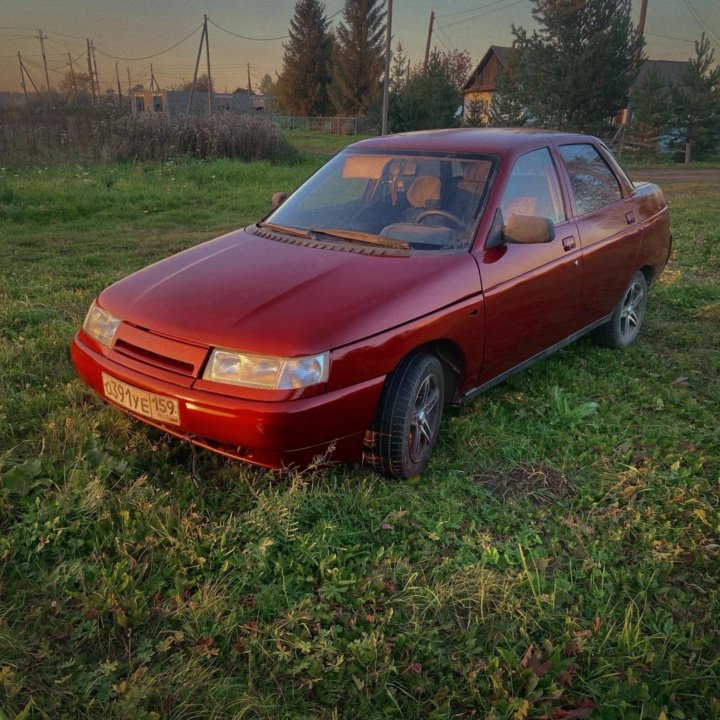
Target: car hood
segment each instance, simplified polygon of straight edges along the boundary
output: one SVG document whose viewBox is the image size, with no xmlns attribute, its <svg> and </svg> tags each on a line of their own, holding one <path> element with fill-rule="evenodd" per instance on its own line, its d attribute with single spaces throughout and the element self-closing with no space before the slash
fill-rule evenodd
<svg viewBox="0 0 720 720">
<path fill-rule="evenodd" d="M 185 251 L 140 270 L 101 292 L 99 304 L 119 318 L 138 326 L 177 339 L 250 352 L 298 356 L 337 348 L 414 320 L 481 291 L 479 273 L 473 257 L 467 253 L 427 256 L 371 255 L 357 252 L 308 247 L 266 239 L 240 230 Z"/>
</svg>

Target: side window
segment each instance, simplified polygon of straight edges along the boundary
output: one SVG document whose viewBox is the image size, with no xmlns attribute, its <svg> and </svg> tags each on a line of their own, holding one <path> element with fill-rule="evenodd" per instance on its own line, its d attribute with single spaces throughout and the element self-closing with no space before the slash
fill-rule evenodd
<svg viewBox="0 0 720 720">
<path fill-rule="evenodd" d="M 592 145 L 586 144 L 560 145 L 560 153 L 565 163 L 570 178 L 575 200 L 577 214 L 582 215 L 613 203 L 622 198 L 622 192 L 618 181 L 597 150 Z"/>
<path fill-rule="evenodd" d="M 506 221 L 512 214 L 546 217 L 556 224 L 566 220 L 566 216 L 558 176 L 548 149 L 544 148 L 522 155 L 515 163 L 501 203 L 501 210 Z"/>
</svg>

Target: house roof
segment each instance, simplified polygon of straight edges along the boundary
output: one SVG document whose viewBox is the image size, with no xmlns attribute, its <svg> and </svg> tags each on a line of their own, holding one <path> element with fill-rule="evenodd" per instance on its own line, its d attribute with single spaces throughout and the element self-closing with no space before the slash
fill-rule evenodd
<svg viewBox="0 0 720 720">
<path fill-rule="evenodd" d="M 484 68 L 493 56 L 497 57 L 498 61 L 503 67 L 506 65 L 511 49 L 510 47 L 491 45 L 462 88 L 463 93 L 470 91 Z"/>
<path fill-rule="evenodd" d="M 641 84 L 654 69 L 666 82 L 679 82 L 683 70 L 689 65 L 689 61 L 652 60 L 648 59 L 643 62 L 634 85 Z"/>
</svg>

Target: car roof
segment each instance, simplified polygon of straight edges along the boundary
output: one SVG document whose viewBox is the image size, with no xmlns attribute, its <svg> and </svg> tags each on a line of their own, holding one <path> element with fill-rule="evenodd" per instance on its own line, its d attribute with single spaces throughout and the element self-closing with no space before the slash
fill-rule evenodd
<svg viewBox="0 0 720 720">
<path fill-rule="evenodd" d="M 510 154 L 515 155 L 535 148 L 557 143 L 598 142 L 596 138 L 582 134 L 552 131 L 528 128 L 458 128 L 450 129 L 422 131 L 390 135 L 364 140 L 349 146 L 353 149 L 393 151 L 404 150 L 458 153 L 486 153 L 500 155 Z"/>
</svg>

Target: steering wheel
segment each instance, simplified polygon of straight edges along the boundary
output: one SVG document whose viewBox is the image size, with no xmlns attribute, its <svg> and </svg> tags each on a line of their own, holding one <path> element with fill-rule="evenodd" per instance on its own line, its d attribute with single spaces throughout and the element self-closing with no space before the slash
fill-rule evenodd
<svg viewBox="0 0 720 720">
<path fill-rule="evenodd" d="M 416 217 L 415 222 L 419 223 L 427 217 L 434 216 L 439 216 L 451 221 L 460 229 L 464 224 L 461 219 L 449 212 L 439 209 L 429 209 L 421 213 Z"/>
</svg>

